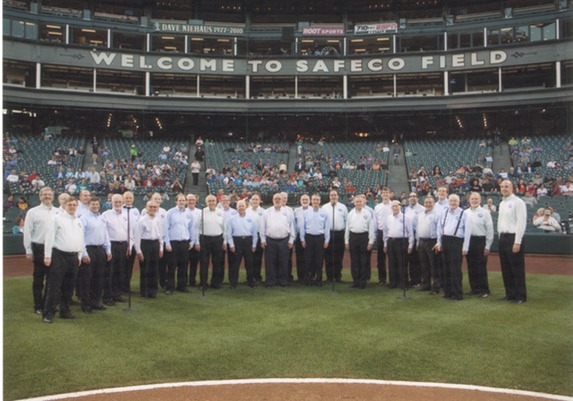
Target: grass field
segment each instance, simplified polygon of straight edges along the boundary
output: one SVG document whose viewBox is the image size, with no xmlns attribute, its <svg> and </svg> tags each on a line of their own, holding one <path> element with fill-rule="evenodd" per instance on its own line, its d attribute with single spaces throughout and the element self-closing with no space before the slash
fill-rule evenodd
<svg viewBox="0 0 573 401">
<path fill-rule="evenodd" d="M 218 291 L 208 291 L 205 300 L 195 288 L 190 294 L 161 295 L 155 300 L 133 298 L 134 313 L 123 311 L 125 303 L 88 316 L 73 308 L 78 318 L 73 321 L 55 320 L 52 325 L 43 324 L 32 308 L 31 277 L 17 277 L 4 279 L 4 398 L 8 400 L 73 391 L 160 382 L 247 378 L 310 377 L 358 378 L 460 383 L 521 389 L 568 395 L 573 395 L 573 276 L 527 275 L 529 302 L 520 306 L 496 300 L 502 293 L 500 273 L 490 273 L 493 296 L 487 299 L 469 297 L 459 303 L 413 291 L 408 292 L 409 300 L 399 300 L 401 292 L 371 285 L 364 291 L 348 288 L 348 284 L 338 284 L 334 295 L 330 286 L 320 288 L 249 288 L 243 285 L 234 291 L 226 287 Z"/>
</svg>

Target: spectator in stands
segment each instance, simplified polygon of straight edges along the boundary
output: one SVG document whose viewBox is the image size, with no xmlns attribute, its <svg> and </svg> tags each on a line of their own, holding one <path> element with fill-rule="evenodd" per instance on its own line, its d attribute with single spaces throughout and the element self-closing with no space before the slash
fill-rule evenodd
<svg viewBox="0 0 573 401">
<path fill-rule="evenodd" d="M 549 162 L 547 162 L 546 167 L 552 169 L 559 168 L 559 164 L 555 161 L 555 158 L 551 158 Z"/>
<path fill-rule="evenodd" d="M 552 217 L 556 219 L 560 224 L 561 222 L 561 216 L 555 211 L 553 207 L 549 206 L 548 209 L 550 210 L 551 214 Z"/>
<path fill-rule="evenodd" d="M 435 165 L 432 170 L 432 176 L 435 176 L 442 177 L 443 175 L 442 171 L 440 167 L 441 166 Z"/>
<path fill-rule="evenodd" d="M 74 179 L 69 178 L 68 183 L 65 187 L 65 191 L 71 195 L 73 195 L 77 193 L 78 189 Z"/>
<path fill-rule="evenodd" d="M 346 195 L 353 195 L 356 193 L 356 189 L 352 182 L 350 181 L 348 181 L 345 186 L 345 191 Z"/>
<path fill-rule="evenodd" d="M 11 193 L 10 195 L 8 195 L 6 200 L 3 203 L 3 211 L 4 215 L 6 214 L 9 209 L 16 207 L 16 203 L 14 201 L 14 197 Z"/>
<path fill-rule="evenodd" d="M 537 189 L 536 194 L 538 195 L 536 195 L 538 199 L 540 198 L 548 195 L 548 191 L 544 183 L 541 183 Z"/>
<path fill-rule="evenodd" d="M 497 209 L 497 208 L 494 203 L 492 198 L 488 198 L 484 207 L 485 209 L 491 213 L 491 214 L 496 213 Z"/>
<path fill-rule="evenodd" d="M 24 224 L 25 222 L 23 217 L 19 216 L 15 218 L 14 225 L 11 230 L 11 231 L 13 235 L 22 235 L 24 231 Z"/>
<path fill-rule="evenodd" d="M 546 232 L 561 232 L 561 227 L 559 223 L 555 218 L 551 216 L 551 209 L 546 209 L 540 208 L 536 214 L 533 219 L 533 224 L 540 229 L 544 230 Z"/>
<path fill-rule="evenodd" d="M 20 178 L 16 170 L 12 170 L 10 174 L 6 177 L 6 182 L 11 183 L 18 183 Z"/>
<path fill-rule="evenodd" d="M 562 195 L 567 196 L 573 196 L 573 186 L 572 186 L 570 181 L 567 181 L 564 185 L 560 186 L 560 191 Z"/>
<path fill-rule="evenodd" d="M 515 194 L 519 196 L 523 196 L 526 192 L 526 185 L 523 179 L 521 178 L 515 186 L 514 189 Z"/>
<path fill-rule="evenodd" d="M 531 196 L 536 197 L 537 195 L 537 191 L 538 187 L 536 184 L 535 185 L 531 179 L 530 181 L 528 181 L 526 188 L 526 192 L 530 194 Z"/>
<path fill-rule="evenodd" d="M 130 158 L 132 162 L 134 161 L 140 156 L 136 148 L 135 144 L 132 144 L 130 148 Z"/>
<path fill-rule="evenodd" d="M 178 178 L 177 177 L 173 183 L 172 183 L 170 187 L 173 192 L 181 192 L 183 191 L 183 187 Z"/>
<path fill-rule="evenodd" d="M 20 216 L 25 216 L 26 212 L 28 211 L 29 205 L 27 199 L 24 197 L 20 197 L 17 202 L 17 205 L 20 211 Z"/>
<path fill-rule="evenodd" d="M 470 182 L 470 186 L 469 190 L 472 192 L 477 192 L 479 193 L 483 191 L 483 190 L 482 186 L 481 186 L 478 178 L 474 177 Z"/>
<path fill-rule="evenodd" d="M 534 208 L 537 204 L 537 199 L 530 194 L 529 192 L 525 192 L 522 198 L 522 199 L 526 205 L 526 206 Z"/>
</svg>

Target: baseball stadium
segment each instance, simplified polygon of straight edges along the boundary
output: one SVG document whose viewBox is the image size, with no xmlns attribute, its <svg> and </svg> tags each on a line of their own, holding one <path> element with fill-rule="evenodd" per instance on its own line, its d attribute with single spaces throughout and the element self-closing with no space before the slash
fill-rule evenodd
<svg viewBox="0 0 573 401">
<path fill-rule="evenodd" d="M 573 399 L 573 2 L 569 0 L 290 0 L 3 0 L 3 394 L 5 400 L 404 400 L 525 401 Z"/>
</svg>

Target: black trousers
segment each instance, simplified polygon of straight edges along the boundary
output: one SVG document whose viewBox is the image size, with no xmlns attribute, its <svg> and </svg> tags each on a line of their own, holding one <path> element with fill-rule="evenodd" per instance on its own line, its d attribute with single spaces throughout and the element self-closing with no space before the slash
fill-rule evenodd
<svg viewBox="0 0 573 401">
<path fill-rule="evenodd" d="M 368 233 L 354 233 L 350 232 L 349 239 L 349 246 L 351 265 L 351 272 L 354 285 L 361 288 L 365 288 L 369 277 L 370 277 L 370 260 L 371 252 L 367 250 L 368 244 Z"/>
<path fill-rule="evenodd" d="M 223 245 L 223 235 L 215 236 L 210 236 L 200 235 L 200 284 L 203 288 L 207 288 L 209 265 L 210 261 L 212 265 L 212 269 L 211 286 L 214 286 L 219 289 L 224 277 L 224 263 L 222 247 Z"/>
<path fill-rule="evenodd" d="M 383 230 L 377 230 L 377 259 L 378 281 L 384 283 L 385 283 L 387 279 L 386 264 L 386 254 L 384 250 Z"/>
<path fill-rule="evenodd" d="M 445 265 L 444 268 L 443 284 L 446 297 L 451 297 L 459 300 L 463 298 L 462 277 L 462 258 L 463 238 L 443 235 L 442 238 L 442 251 Z"/>
<path fill-rule="evenodd" d="M 197 267 L 199 263 L 200 259 L 200 252 L 193 248 L 188 251 L 189 273 L 188 271 L 189 282 L 189 286 L 196 286 L 197 282 L 196 280 L 197 272 Z"/>
<path fill-rule="evenodd" d="M 322 268 L 324 257 L 324 244 L 325 242 L 324 235 L 314 235 L 306 234 L 305 237 L 306 247 L 304 251 L 306 274 L 306 284 L 322 284 Z"/>
<path fill-rule="evenodd" d="M 239 237 L 235 236 L 233 238 L 235 249 L 233 261 L 233 265 L 229 265 L 229 282 L 232 287 L 236 287 L 238 283 L 239 273 L 239 269 L 241 261 L 244 261 L 248 285 L 254 285 L 253 265 L 252 236 Z"/>
<path fill-rule="evenodd" d="M 167 282 L 167 278 L 168 260 L 170 257 L 170 252 L 164 252 L 163 256 L 159 259 L 158 268 L 158 272 L 159 284 L 162 288 L 166 288 Z"/>
<path fill-rule="evenodd" d="M 303 248 L 299 237 L 297 236 L 294 243 L 295 252 L 296 260 L 296 264 L 297 278 L 299 282 L 301 282 L 306 279 L 307 275 L 308 269 L 306 265 L 306 259 L 305 255 L 306 249 Z"/>
<path fill-rule="evenodd" d="M 120 265 L 120 277 L 121 287 L 122 291 L 126 293 L 130 291 L 130 286 L 136 255 L 135 247 L 132 245 L 131 253 L 128 257 L 126 252 L 124 258 L 125 262 Z M 126 250 L 127 252 L 127 243 L 126 245 Z"/>
<path fill-rule="evenodd" d="M 513 253 L 512 249 L 515 238 L 515 234 L 501 234 L 499 240 L 499 253 L 502 272 L 503 281 L 507 298 L 511 300 L 520 300 L 527 301 L 524 253 L 524 245 L 522 242 L 519 253 Z"/>
<path fill-rule="evenodd" d="M 230 283 L 231 281 L 231 275 L 230 268 L 235 265 L 236 255 L 236 253 L 233 253 L 227 250 L 225 253 L 227 261 L 228 277 Z M 223 271 L 223 276 L 219 284 L 222 284 L 224 280 L 224 269 Z"/>
<path fill-rule="evenodd" d="M 420 265 L 419 256 L 417 252 L 413 252 L 407 255 L 409 282 L 410 285 L 417 285 L 421 283 L 421 270 Z M 413 248 L 415 250 L 417 246 L 416 240 L 414 241 Z"/>
<path fill-rule="evenodd" d="M 435 252 L 432 248 L 436 245 L 436 239 L 420 239 L 417 246 L 421 272 L 421 279 L 422 289 L 436 291 L 434 292 L 439 292 L 441 286 L 440 283 L 440 275 L 438 267 L 438 258 Z"/>
<path fill-rule="evenodd" d="M 69 305 L 71 300 L 76 283 L 77 272 L 79 264 L 78 253 L 63 252 L 54 247 L 52 250 L 52 262 L 50 268 L 50 273 L 48 277 L 47 284 L 46 296 L 43 313 L 43 318 L 52 318 L 57 304 L 59 301 L 60 314 L 66 314 L 70 313 Z"/>
<path fill-rule="evenodd" d="M 196 186 L 198 185 L 199 177 L 199 173 L 192 173 L 193 185 Z"/>
<path fill-rule="evenodd" d="M 159 240 L 145 240 L 141 239 L 141 251 L 144 257 L 143 262 L 140 262 L 140 293 L 142 297 L 150 297 L 154 298 L 156 296 L 158 288 L 158 272 L 160 256 L 160 245 Z"/>
<path fill-rule="evenodd" d="M 389 288 L 407 288 L 408 284 L 408 275 L 406 263 L 408 243 L 408 238 L 389 238 L 387 242 L 388 266 Z"/>
<path fill-rule="evenodd" d="M 168 264 L 168 268 L 166 284 L 166 290 L 171 291 L 175 290 L 175 274 L 177 274 L 177 283 L 176 290 L 184 290 L 187 286 L 187 268 L 189 245 L 188 239 L 183 241 L 171 241 L 171 246 L 172 250 L 168 255 L 167 260 Z"/>
<path fill-rule="evenodd" d="M 342 276 L 343 262 L 345 249 L 344 238 L 344 230 L 338 231 L 330 231 L 330 238 L 329 247 L 324 250 L 325 270 L 327 280 L 331 281 L 333 280 L 340 281 Z"/>
<path fill-rule="evenodd" d="M 33 285 L 32 285 L 34 305 L 34 310 L 44 310 L 44 302 L 46 294 L 45 291 L 45 284 L 47 281 L 50 269 L 44 263 L 44 245 L 42 244 L 32 243 L 33 267 L 34 265 L 33 278 Z"/>
<path fill-rule="evenodd" d="M 263 282 L 262 273 L 262 262 L 264 250 L 262 248 L 260 239 L 258 236 L 256 250 L 253 254 L 253 275 L 255 280 L 259 282 Z"/>
<path fill-rule="evenodd" d="M 485 244 L 486 240 L 485 236 L 471 236 L 468 252 L 466 258 L 468 269 L 468 275 L 471 292 L 474 294 L 489 294 L 490 292 L 488 283 L 487 262 L 487 258 L 484 254 Z"/>
<path fill-rule="evenodd" d="M 122 290 L 129 290 L 130 281 L 127 281 L 129 276 L 127 269 L 128 263 L 127 250 L 128 246 L 127 242 L 120 242 L 112 241 L 111 246 L 112 258 L 110 262 L 105 264 L 103 299 L 106 301 L 111 301 L 115 298 L 120 297 Z"/>
<path fill-rule="evenodd" d="M 88 264 L 82 263 L 79 267 L 79 278 L 82 296 L 81 301 L 82 308 L 100 305 L 102 299 L 104 284 L 104 279 L 107 261 L 107 256 L 103 246 L 85 246 L 90 260 Z"/>
<path fill-rule="evenodd" d="M 290 250 L 288 246 L 288 241 L 289 237 L 285 237 L 284 239 L 274 239 L 267 237 L 267 244 L 265 250 L 265 266 L 266 286 L 272 286 L 278 284 L 285 287 L 289 281 L 289 276 L 288 265 Z"/>
</svg>

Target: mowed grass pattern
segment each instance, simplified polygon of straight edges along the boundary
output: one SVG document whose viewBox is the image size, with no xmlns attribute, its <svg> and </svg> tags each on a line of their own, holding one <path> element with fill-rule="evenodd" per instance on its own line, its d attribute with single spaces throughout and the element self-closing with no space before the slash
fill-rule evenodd
<svg viewBox="0 0 573 401">
<path fill-rule="evenodd" d="M 222 379 L 301 377 L 355 378 L 461 383 L 573 395 L 573 276 L 527 275 L 529 302 L 520 306 L 495 300 L 503 295 L 500 273 L 490 273 L 493 296 L 487 299 L 472 297 L 456 302 L 414 291 L 408 291 L 408 300 L 400 300 L 401 292 L 371 285 L 365 290 L 350 289 L 347 284 L 337 284 L 333 295 L 331 287 L 249 288 L 210 290 L 204 300 L 196 288 L 189 294 L 160 295 L 155 301 L 133 296 L 134 312 L 125 312 L 123 304 L 87 315 L 72 307 L 77 319 L 69 322 L 56 317 L 52 325 L 45 324 L 32 312 L 31 277 L 4 279 L 4 397 L 9 400 L 42 395 L 101 388 L 164 382 Z"/>
</svg>

